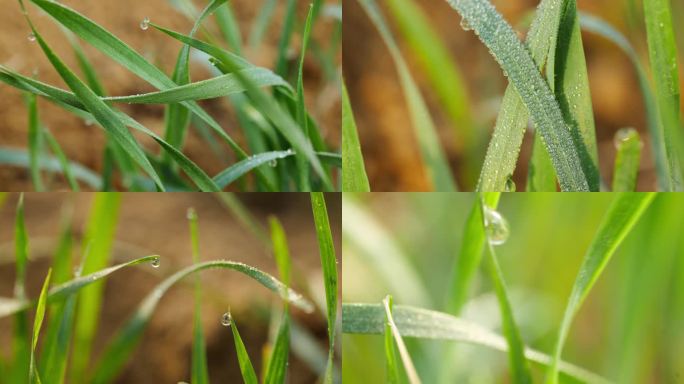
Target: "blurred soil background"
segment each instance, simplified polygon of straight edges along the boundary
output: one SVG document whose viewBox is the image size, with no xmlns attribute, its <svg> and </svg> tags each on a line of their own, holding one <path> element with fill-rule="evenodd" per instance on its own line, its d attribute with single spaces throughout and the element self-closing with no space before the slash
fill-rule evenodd
<svg viewBox="0 0 684 384">
<path fill-rule="evenodd" d="M 385 44 L 356 0 L 343 0 L 344 12 L 343 71 L 357 122 L 365 162 L 372 191 L 422 191 L 431 189 L 420 161 L 417 143 L 396 71 Z M 460 69 L 465 81 L 478 144 L 473 148 L 465 148 L 456 138 L 454 125 L 441 107 L 425 76 L 395 26 L 391 14 L 382 2 L 378 2 L 406 59 L 428 105 L 444 149 L 460 187 L 466 190 L 474 189 L 507 82 L 498 64 L 472 31 L 466 32 L 460 26 L 460 16 L 444 0 L 430 1 L 413 0 L 423 10 L 451 53 L 451 57 Z M 627 56 L 611 42 L 594 34 L 582 32 L 596 125 L 601 173 L 609 186 L 615 155 L 613 136 L 622 127 L 633 127 L 638 130 L 644 143 L 637 190 L 655 190 L 657 186 L 646 125 L 644 105 L 636 73 Z M 648 62 L 645 29 L 641 0 L 617 0 L 603 1 L 577 0 L 579 10 L 599 16 L 628 37 L 644 63 Z M 540 2 L 535 0 L 491 0 L 495 7 L 516 30 L 520 38 L 524 38 L 532 13 Z M 533 136 L 527 131 L 514 177 L 518 190 L 524 189 Z M 672 1 L 674 25 L 679 45 L 680 72 L 684 63 L 684 24 L 680 22 L 684 16 L 684 1 Z M 469 176 L 464 161 L 471 149 L 476 168 Z M 630 12 L 630 2 L 638 12 Z M 680 78 L 684 90 L 684 72 Z"/>
<path fill-rule="evenodd" d="M 156 24 L 183 33 L 188 33 L 194 22 L 188 19 L 172 6 L 173 0 L 129 0 L 105 1 L 63 0 L 62 3 L 83 14 L 111 32 L 168 74 L 171 74 L 182 44 L 152 28 L 142 31 L 139 24 L 146 17 Z M 68 88 L 48 61 L 37 43 L 28 41 L 30 30 L 16 1 L 7 1 L 0 15 L 0 63 L 28 76 L 36 73 L 37 79 L 63 88 Z M 45 100 L 39 99 L 38 104 L 40 121 L 49 128 L 61 145 L 68 158 L 97 171 L 101 170 L 105 139 L 104 131 L 95 125 L 90 124 Z M 333 148 L 340 147 L 340 93 L 338 87 L 325 81 L 323 70 L 310 50 L 305 60 L 304 79 L 306 100 L 310 113 L 320 124 L 324 140 Z M 28 126 L 27 109 L 20 91 L 0 83 L 0 145 L 26 149 L 28 145 Z M 84 51 L 93 64 L 109 96 L 127 95 L 156 91 L 153 87 L 86 43 L 81 43 Z M 274 69 L 286 2 L 279 1 L 275 12 L 261 44 L 255 47 L 244 46 L 246 58 L 256 65 Z M 55 52 L 80 75 L 72 48 L 54 20 L 34 6 L 27 4 L 32 20 Z M 207 149 L 206 143 L 195 130 L 190 129 L 183 152 L 211 175 L 218 173 L 234 161 L 232 154 L 230 159 L 220 158 Z M 216 119 L 223 128 L 241 144 L 245 144 L 237 120 L 225 98 L 199 101 L 202 107 Z M 147 127 L 159 134 L 163 133 L 164 105 L 134 105 L 118 104 L 122 110 Z M 0 165 L 0 191 L 33 191 L 28 169 Z M 265 0 L 230 1 L 230 3 L 245 41 Z M 329 46 L 335 27 L 330 18 L 320 18 L 313 31 L 312 39 L 325 48 Z M 210 77 L 205 65 L 190 60 L 191 81 L 199 81 Z M 292 64 L 298 60 L 301 36 L 297 27 L 291 41 Z M 149 137 L 135 132 L 136 138 L 154 153 L 158 153 L 160 147 Z M 300 0 L 298 4 L 297 23 L 305 20 L 310 1 Z M 68 189 L 68 185 L 60 175 L 49 182 L 50 189 Z M 214 17 L 210 17 L 204 23 L 216 36 L 220 36 Z M 194 0 L 194 4 L 200 10 L 209 2 Z M 338 0 L 330 0 L 325 3 L 336 4 Z M 341 51 L 336 60 L 341 63 Z"/>
<path fill-rule="evenodd" d="M 119 271 L 107 278 L 100 321 L 93 348 L 92 367 L 106 344 L 135 311 L 145 296 L 166 277 L 192 263 L 190 237 L 186 212 L 189 207 L 195 207 L 199 218 L 200 253 L 202 261 L 223 259 L 244 262 L 278 277 L 276 265 L 270 251 L 224 207 L 216 195 L 199 193 L 125 193 L 122 197 L 111 265 L 151 254 L 159 254 L 162 260 L 159 269 L 144 264 Z M 210 270 L 200 273 L 203 286 L 203 319 L 210 378 L 213 383 L 241 382 L 241 376 L 230 329 L 221 325 L 221 317 L 230 307 L 257 373 L 261 367 L 263 348 L 268 339 L 271 308 L 278 300 L 274 294 L 251 279 L 235 271 Z M 136 349 L 117 383 L 173 383 L 190 380 L 194 292 L 191 278 L 187 278 L 170 290 L 161 300 Z M 282 222 L 287 238 L 293 265 L 293 288 L 316 302 L 325 302 L 319 252 L 309 195 L 302 193 L 251 193 L 237 195 L 259 222 L 266 228 L 268 215 L 274 215 Z M 76 240 L 72 255 L 75 261 L 80 259 L 80 243 L 94 194 L 29 193 L 25 195 L 26 224 L 30 242 L 30 260 L 27 270 L 27 295 L 37 297 L 57 244 L 64 212 L 73 210 L 73 231 Z M 13 224 L 18 194 L 12 194 L 0 209 L 0 296 L 12 298 L 15 272 L 14 257 Z M 324 313 L 307 314 L 293 308 L 293 318 L 315 337 L 324 363 L 327 357 L 327 324 Z M 315 383 L 320 376 L 296 354 L 290 352 L 289 383 Z M 326 194 L 326 200 L 336 251 L 340 258 L 341 202 L 340 194 Z M 6 356 L 10 353 L 13 317 L 0 319 L 0 353 Z"/>
</svg>

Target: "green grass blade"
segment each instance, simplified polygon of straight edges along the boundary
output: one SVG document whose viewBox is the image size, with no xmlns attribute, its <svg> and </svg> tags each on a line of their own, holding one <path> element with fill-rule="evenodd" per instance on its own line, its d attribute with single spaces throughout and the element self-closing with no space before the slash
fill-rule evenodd
<svg viewBox="0 0 684 384">
<path fill-rule="evenodd" d="M 338 299 L 338 285 L 337 262 L 324 195 L 319 192 L 311 193 L 311 200 L 312 208 L 317 235 L 325 288 L 328 327 L 329 345 L 328 360 L 325 377 L 325 383 L 332 383 L 333 377 L 334 342 L 335 342 Z"/>
<path fill-rule="evenodd" d="M 615 251 L 633 227 L 655 197 L 655 193 L 619 193 L 609 208 L 602 223 L 597 232 L 592 243 L 586 253 L 571 292 L 560 327 L 554 351 L 552 364 L 548 367 L 547 382 L 554 384 L 558 382 L 558 367 L 564 343 L 569 332 L 572 321 L 579 308 Z"/>
<path fill-rule="evenodd" d="M 29 372 L 29 383 L 41 383 L 40 376 L 38 372 L 35 355 L 35 351 L 45 314 L 46 302 L 46 296 L 50 280 L 52 270 L 50 269 L 47 274 L 42 287 L 35 313 L 31 347 L 30 365 Z"/>
<path fill-rule="evenodd" d="M 586 64 L 577 9 L 576 0 L 564 0 L 554 59 L 547 68 L 547 77 L 555 82 L 553 89 L 567 125 L 571 128 L 590 190 L 596 191 L 600 190 L 600 177 L 598 169 L 598 154 L 596 141 L 595 126 Z"/>
<path fill-rule="evenodd" d="M 38 112 L 36 96 L 33 94 L 29 93 L 26 98 L 28 109 L 28 144 L 30 159 L 30 167 L 31 177 L 34 187 L 37 192 L 43 191 L 45 189 L 41 178 L 39 163 L 39 158 L 41 155 L 41 145 L 42 137 L 39 120 L 38 119 Z"/>
<path fill-rule="evenodd" d="M 643 144 L 637 131 L 632 128 L 624 128 L 616 133 L 615 140 L 617 148 L 612 185 L 613 192 L 634 192 L 636 188 L 636 183 L 638 174 L 641 155 L 641 149 Z"/>
<path fill-rule="evenodd" d="M 92 383 L 107 383 L 113 380 L 129 358 L 140 340 L 143 332 L 159 301 L 170 288 L 185 277 L 207 269 L 225 269 L 234 270 L 246 275 L 280 296 L 282 300 L 286 300 L 291 304 L 309 313 L 313 311 L 313 304 L 307 300 L 300 294 L 289 288 L 272 276 L 264 272 L 243 263 L 223 260 L 218 260 L 195 264 L 177 272 L 163 281 L 151 292 L 145 298 L 137 310 L 109 343 L 100 360 L 94 372 Z"/>
<path fill-rule="evenodd" d="M 280 38 L 279 39 L 276 57 L 275 72 L 282 76 L 286 76 L 288 72 L 288 64 L 287 51 L 290 44 L 290 40 L 294 30 L 296 12 L 297 0 L 287 0 L 286 2 L 284 15 L 281 29 L 279 34 Z"/>
<path fill-rule="evenodd" d="M 390 384 L 399 384 L 399 372 L 398 363 L 396 358 L 394 337 L 391 329 L 389 320 L 385 314 L 384 337 L 384 344 L 386 367 L 386 382 Z M 392 307 L 392 302 L 390 298 L 390 307 Z"/>
<path fill-rule="evenodd" d="M 370 192 L 370 188 L 368 178 L 365 169 L 363 157 L 357 131 L 357 128 L 346 87 L 343 80 L 342 85 L 342 148 L 343 158 L 342 175 L 343 191 L 348 192 Z"/>
<path fill-rule="evenodd" d="M 498 262 L 491 239 L 488 234 L 485 240 L 487 243 L 484 248 L 487 255 L 485 256 L 487 269 L 491 278 L 501 314 L 502 324 L 502 329 L 508 345 L 508 352 L 511 375 L 511 381 L 514 383 L 532 383 L 532 380 L 528 365 L 525 357 L 524 346 L 518 327 L 515 322 L 502 271 Z M 492 224 L 487 222 L 486 209 L 494 209 L 483 202 L 479 204 L 483 220 L 481 221 L 482 231 L 487 233 L 487 226 Z"/>
<path fill-rule="evenodd" d="M 263 36 L 267 29 L 269 25 L 277 4 L 277 0 L 265 0 L 263 5 L 261 6 L 258 14 L 251 29 L 249 37 L 249 44 L 251 47 L 255 47 L 261 43 Z"/>
<path fill-rule="evenodd" d="M 238 330 L 237 325 L 229 310 L 227 313 L 229 322 L 233 336 L 234 342 L 242 376 L 245 384 L 258 384 L 258 380 L 252 363 L 247 352 L 244 344 Z"/>
<path fill-rule="evenodd" d="M 424 100 L 398 47 L 383 17 L 374 0 L 358 0 L 380 33 L 391 54 L 398 72 L 401 84 L 414 128 L 423 162 L 426 168 L 429 180 L 436 191 L 455 191 L 457 188 L 450 169 L 449 164 L 443 149 L 440 145 L 435 127 Z"/>
<path fill-rule="evenodd" d="M 273 248 L 273 252 L 280 275 L 280 279 L 286 286 L 290 286 L 290 269 L 291 271 L 290 258 L 286 235 L 281 223 L 276 217 L 273 216 L 269 218 L 269 222 L 271 231 L 271 243 Z"/>
<path fill-rule="evenodd" d="M 481 137 L 479 131 L 474 127 L 471 111 L 466 82 L 456 62 L 445 45 L 442 38 L 434 28 L 423 10 L 412 0 L 392 0 L 386 2 L 387 7 L 396 22 L 397 26 L 421 69 L 425 74 L 433 90 L 453 124 L 457 142 L 460 147 L 470 151 L 475 148 L 479 149 Z M 475 169 L 475 164 L 469 164 L 467 168 Z M 469 156 L 466 161 L 472 162 L 473 157 Z"/>
<path fill-rule="evenodd" d="M 242 38 L 238 23 L 231 8 L 230 4 L 227 3 L 226 5 L 217 9 L 215 13 L 216 20 L 220 30 L 225 40 L 236 53 L 241 54 L 242 48 Z"/>
<path fill-rule="evenodd" d="M 396 344 L 396 346 L 399 351 L 402 362 L 407 375 L 409 383 L 414 384 L 419 384 L 421 383 L 406 346 L 393 319 L 392 312 L 392 301 L 391 296 L 388 296 L 383 300 L 383 304 L 387 321 L 387 326 L 385 332 L 389 329 L 391 336 Z"/>
<path fill-rule="evenodd" d="M 663 135 L 667 160 L 668 160 L 670 180 L 670 190 L 675 191 L 681 190 L 684 186 L 682 179 L 682 166 L 681 162 L 684 157 L 682 128 L 679 115 L 680 101 L 680 95 L 677 59 L 677 49 L 674 36 L 673 21 L 671 13 L 670 0 L 650 0 L 643 2 L 650 61 L 655 84 L 655 97 L 663 130 Z"/>
<path fill-rule="evenodd" d="M 7 165 L 29 168 L 29 155 L 26 150 L 2 147 L 0 147 L 0 164 Z M 68 164 L 73 173 L 74 178 L 83 182 L 92 188 L 96 190 L 100 189 L 102 182 L 100 176 L 91 170 L 80 164 L 69 160 Z M 64 172 L 61 159 L 45 155 L 40 158 L 39 167 L 44 171 L 54 173 L 60 173 Z"/>
<path fill-rule="evenodd" d="M 272 352 L 268 360 L 268 364 L 263 382 L 265 384 L 281 384 L 285 383 L 287 374 L 289 353 L 290 335 L 290 319 L 289 315 L 286 311 L 283 315 L 276 339 L 273 348 Z"/>
<path fill-rule="evenodd" d="M 540 136 L 535 133 L 534 137 L 532 153 L 529 165 L 526 186 L 526 192 L 557 192 L 557 187 L 556 181 L 558 179 L 549 155 L 545 148 Z"/>
<path fill-rule="evenodd" d="M 34 34 L 43 51 L 62 78 L 72 90 L 77 97 L 84 103 L 84 105 L 100 124 L 122 147 L 147 174 L 150 175 L 160 189 L 163 190 L 164 188 L 156 172 L 143 152 L 142 148 L 131 134 L 116 116 L 110 107 L 105 103 L 89 88 L 56 56 L 45 42 L 39 32 L 31 26 Z"/>
<path fill-rule="evenodd" d="M 159 255 L 150 255 L 102 269 L 86 275 L 77 277 L 73 279 L 53 287 L 48 291 L 47 302 L 50 304 L 63 301 L 71 295 L 76 293 L 93 284 L 98 283 L 121 269 L 145 263 L 155 263 L 159 262 Z M 18 313 L 33 306 L 36 303 L 26 299 L 22 300 L 16 300 L 0 307 L 0 318 L 16 313 Z"/>
<path fill-rule="evenodd" d="M 16 299 L 20 301 L 26 299 L 25 287 L 26 269 L 28 261 L 29 243 L 25 225 L 24 202 L 24 195 L 21 193 L 16 210 L 14 230 L 16 269 L 16 273 L 14 289 L 14 295 Z M 14 328 L 12 345 L 13 361 L 13 368 L 11 381 L 19 383 L 26 383 L 28 378 L 27 374 L 30 364 L 30 353 L 28 323 L 27 314 L 23 312 L 17 314 L 14 319 Z"/>
<path fill-rule="evenodd" d="M 446 297 L 446 310 L 450 313 L 458 315 L 466 301 L 478 268 L 480 264 L 486 241 L 486 234 L 482 226 L 484 219 L 480 200 L 478 197 L 470 210 L 463 232 L 463 239 L 453 270 L 453 276 L 451 280 L 450 288 L 447 292 Z M 492 209 L 496 209 L 500 195 L 499 193 L 487 193 L 485 195 L 487 206 Z"/>
<path fill-rule="evenodd" d="M 82 269 L 83 274 L 89 274 L 104 268 L 109 264 L 118 218 L 121 195 L 117 193 L 96 194 L 93 200 L 84 238 L 84 247 L 92 244 L 88 257 L 83 264 Z M 80 292 L 75 318 L 73 349 L 70 371 L 70 382 L 80 382 L 85 380 L 86 372 L 89 363 L 92 344 L 98 325 L 104 286 L 101 282 L 96 282 Z"/>
<path fill-rule="evenodd" d="M 191 379 L 192 383 L 206 384 L 209 382 L 206 349 L 203 332 L 201 315 L 202 293 L 200 276 L 196 274 L 194 283 L 195 305 L 193 319 L 193 339 L 191 369 Z M 190 208 L 187 213 L 187 217 L 189 224 L 193 262 L 194 265 L 200 264 L 199 238 L 198 217 L 194 209 Z"/>
<path fill-rule="evenodd" d="M 48 144 L 51 151 L 55 156 L 59 163 L 63 174 L 67 181 L 72 191 L 79 191 L 80 187 L 79 187 L 75 173 L 70 162 L 61 148 L 61 147 L 50 131 L 46 128 L 43 127 L 43 136 Z"/>
<path fill-rule="evenodd" d="M 213 178 L 214 183 L 218 186 L 219 189 L 223 189 L 252 170 L 266 164 L 270 166 L 276 166 L 279 159 L 283 159 L 294 155 L 296 153 L 290 149 L 286 151 L 275 151 L 256 154 L 234 164 L 222 171 Z"/>
<path fill-rule="evenodd" d="M 639 85 L 644 101 L 650 137 L 651 151 L 654 158 L 658 180 L 658 186 L 660 190 L 670 190 L 670 184 L 669 167 L 664 145 L 663 130 L 658 112 L 656 101 L 647 76 L 637 53 L 626 38 L 617 30 L 603 20 L 593 15 L 582 13 L 580 15 L 580 21 L 582 29 L 589 32 L 595 33 L 611 41 L 619 47 L 628 56 L 634 67 L 638 77 Z"/>
<path fill-rule="evenodd" d="M 395 305 L 392 310 L 394 320 L 400 334 L 404 337 L 461 342 L 469 344 L 478 345 L 491 349 L 506 352 L 508 347 L 505 338 L 476 323 L 443 313 L 410 306 Z M 386 323 L 386 315 L 382 304 L 344 303 L 342 307 L 342 317 L 343 333 L 352 334 L 366 334 L 383 335 Z M 586 383 L 600 383 L 607 384 L 609 381 L 595 374 L 575 365 L 565 362 L 561 362 L 559 371 L 569 378 Z M 548 355 L 530 348 L 526 348 L 525 353 L 527 359 L 536 363 L 547 366 L 551 363 L 552 358 Z"/>
</svg>

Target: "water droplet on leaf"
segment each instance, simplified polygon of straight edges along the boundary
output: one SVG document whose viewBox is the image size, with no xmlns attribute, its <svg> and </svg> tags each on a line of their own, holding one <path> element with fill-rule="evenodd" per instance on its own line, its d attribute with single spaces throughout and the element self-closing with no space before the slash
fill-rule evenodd
<svg viewBox="0 0 684 384">
<path fill-rule="evenodd" d="M 465 18 L 462 18 L 460 24 L 460 25 L 465 31 L 469 31 L 472 30 L 472 26 L 469 23 Z"/>
<path fill-rule="evenodd" d="M 153 258 L 151 262 L 152 267 L 157 268 L 160 266 L 160 259 L 157 255 L 157 257 Z"/>
<path fill-rule="evenodd" d="M 140 24 L 140 28 L 143 30 L 147 30 L 149 27 L 149 25 L 150 19 L 147 17 L 146 16 Z"/>
<path fill-rule="evenodd" d="M 34 33 L 32 31 L 28 36 L 28 41 L 33 42 L 37 41 L 36 40 L 36 37 Z"/>
<path fill-rule="evenodd" d="M 504 217 L 497 211 L 491 208 L 485 207 L 484 212 L 484 216 L 485 229 L 488 240 L 492 245 L 501 245 L 507 241 L 509 234 L 509 229 L 508 224 Z"/>
<path fill-rule="evenodd" d="M 507 178 L 504 191 L 507 192 L 515 192 L 516 190 L 516 185 L 512 178 L 512 175 L 509 175 Z"/>
<path fill-rule="evenodd" d="M 221 318 L 221 324 L 226 327 L 231 326 L 232 322 L 232 317 L 230 313 L 231 312 L 227 312 L 223 314 Z"/>
<path fill-rule="evenodd" d="M 270 167 L 275 168 L 277 165 L 277 161 L 278 160 L 274 159 L 270 161 L 269 160 L 268 164 Z"/>
</svg>

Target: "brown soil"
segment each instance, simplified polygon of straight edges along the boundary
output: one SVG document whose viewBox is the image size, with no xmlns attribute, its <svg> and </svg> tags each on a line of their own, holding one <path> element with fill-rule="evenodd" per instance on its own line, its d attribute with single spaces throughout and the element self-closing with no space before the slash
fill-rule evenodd
<svg viewBox="0 0 684 384">
<path fill-rule="evenodd" d="M 372 188 L 376 191 L 418 191 L 431 189 L 422 166 L 406 106 L 393 63 L 383 42 L 356 0 L 344 0 L 344 52 L 343 69 L 359 129 L 361 142 Z M 595 35 L 583 33 L 599 146 L 600 170 L 609 183 L 614 159 L 613 135 L 620 128 L 630 126 L 637 128 L 645 141 L 638 186 L 640 190 L 656 189 L 654 169 L 646 129 L 643 103 L 636 76 L 627 57 L 611 43 Z M 459 26 L 460 16 L 443 1 L 417 2 L 427 14 L 464 74 L 475 120 L 482 130 L 483 144 L 489 140 L 498 108 L 489 106 L 500 101 L 507 83 L 499 67 L 487 50 L 472 32 L 466 32 Z M 440 107 L 428 84 L 406 47 L 402 47 L 431 110 L 440 137 L 452 167 L 462 185 L 469 185 L 463 180 L 465 151 L 455 138 L 452 124 Z M 617 12 L 613 3 L 579 0 L 580 9 L 600 16 L 622 31 L 628 30 L 622 8 Z M 494 5 L 512 25 L 519 25 L 539 1 L 521 1 L 493 0 Z M 519 189 L 525 185 L 527 164 L 532 144 L 531 136 L 527 135 L 523 145 L 518 169 L 514 177 Z M 630 38 L 637 50 L 645 55 L 645 35 L 639 32 Z M 485 146 L 475 152 L 479 155 L 478 171 L 485 154 Z M 401 43 L 400 35 L 395 29 L 394 34 Z M 386 11 L 386 19 L 392 19 Z"/>
<path fill-rule="evenodd" d="M 138 25 L 146 17 L 159 24 L 174 30 L 188 32 L 193 24 L 174 9 L 168 0 L 124 0 L 104 2 L 66 0 L 62 2 L 97 22 L 149 59 L 167 73 L 171 73 L 181 45 L 159 32 L 152 30 L 142 31 Z M 7 2 L 0 15 L 0 63 L 28 75 L 36 72 L 39 80 L 65 87 L 63 82 L 47 60 L 38 45 L 27 40 L 29 29 L 20 12 L 17 2 Z M 69 158 L 96 170 L 101 169 L 102 153 L 105 138 L 102 130 L 75 117 L 45 100 L 39 100 L 40 119 L 55 135 Z M 310 54 L 305 64 L 306 100 L 312 114 L 320 123 L 325 139 L 332 148 L 340 148 L 340 112 L 339 93 L 336 86 L 326 83 L 316 60 Z M 2 83 L 0 87 L 0 146 L 27 148 L 27 111 L 20 92 Z M 84 50 L 95 66 L 109 95 L 125 95 L 154 91 L 151 86 L 93 48 L 84 44 Z M 55 52 L 72 68 L 78 68 L 73 52 L 54 20 L 34 7 L 28 5 L 32 19 Z M 248 59 L 258 65 L 273 68 L 282 20 L 284 2 L 280 2 L 277 11 L 260 47 L 245 52 Z M 191 131 L 184 152 L 210 174 L 215 174 L 230 164 L 225 159 L 219 158 L 206 149 L 206 143 Z M 155 132 L 162 133 L 164 107 L 157 105 L 121 105 L 124 111 Z M 244 142 L 227 102 L 220 98 L 199 103 L 239 142 Z M 33 189 L 27 170 L 0 165 L 0 191 L 28 191 Z M 248 35 L 254 19 L 263 1 L 232 1 L 232 6 L 244 37 Z M 313 38 L 325 47 L 332 33 L 332 22 L 322 19 L 315 28 Z M 192 80 L 203 80 L 209 75 L 200 65 L 191 62 Z M 50 189 L 64 189 L 69 186 L 59 177 L 49 182 Z M 136 136 L 145 145 L 157 153 L 158 147 L 149 137 Z M 298 57 L 300 35 L 295 33 L 292 42 L 294 57 Z M 308 8 L 306 2 L 300 2 L 298 20 L 304 20 Z M 207 2 L 196 2 L 199 8 Z M 205 24 L 214 27 L 212 19 Z"/>
<path fill-rule="evenodd" d="M 195 207 L 199 215 L 201 256 L 203 260 L 227 259 L 248 263 L 277 276 L 274 260 L 267 251 L 211 194 L 142 194 L 128 193 L 123 195 L 116 236 L 117 242 L 113 256 L 119 262 L 154 253 L 161 255 L 162 261 L 158 270 L 144 264 L 113 274 L 107 281 L 99 328 L 95 342 L 93 358 L 97 359 L 105 344 L 134 311 L 147 293 L 165 277 L 191 263 L 191 253 L 186 216 L 187 207 Z M 220 318 L 227 308 L 231 308 L 256 369 L 260 368 L 262 348 L 268 337 L 269 313 L 275 296 L 251 279 L 231 271 L 206 271 L 201 274 L 204 288 L 203 322 L 212 383 L 240 382 L 239 368 L 230 331 L 220 325 Z M 192 333 L 193 293 L 191 284 L 179 284 L 166 294 L 155 311 L 140 344 L 118 382 L 125 383 L 168 383 L 189 380 Z M 322 287 L 320 261 L 308 194 L 247 194 L 240 197 L 264 226 L 268 215 L 276 215 L 282 222 L 287 235 L 295 272 L 294 288 L 307 293 L 305 286 Z M 37 295 L 54 249 L 64 207 L 73 201 L 74 213 L 73 227 L 77 238 L 81 235 L 89 210 L 92 194 L 41 194 L 26 194 L 26 223 L 31 242 L 31 261 L 28 268 L 28 293 L 31 298 Z M 13 218 L 17 195 L 12 195 L 0 210 L 0 296 L 11 297 L 14 281 L 13 246 Z M 320 313 L 309 315 L 294 310 L 294 318 L 314 335 L 322 348 L 328 348 L 325 315 Z M 326 195 L 337 254 L 340 255 L 341 201 L 339 193 Z M 318 376 L 295 355 L 290 354 L 290 383 L 314 383 Z M 0 319 L 0 353 L 5 357 L 9 354 L 12 320 Z"/>
</svg>

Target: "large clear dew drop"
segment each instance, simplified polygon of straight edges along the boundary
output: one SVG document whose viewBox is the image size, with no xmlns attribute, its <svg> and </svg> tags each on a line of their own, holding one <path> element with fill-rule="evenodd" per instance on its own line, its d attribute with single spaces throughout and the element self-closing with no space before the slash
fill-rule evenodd
<svg viewBox="0 0 684 384">
<path fill-rule="evenodd" d="M 223 314 L 221 318 L 221 324 L 226 327 L 231 326 L 232 322 L 232 318 L 230 312 L 227 312 Z"/>
<path fill-rule="evenodd" d="M 140 28 L 144 31 L 148 29 L 149 27 L 150 19 L 147 17 L 146 16 L 140 24 Z"/>
<path fill-rule="evenodd" d="M 491 208 L 485 207 L 484 212 L 484 218 L 486 234 L 489 242 L 493 245 L 500 245 L 506 242 L 509 236 L 509 227 L 505 218 L 497 211 Z"/>
</svg>

